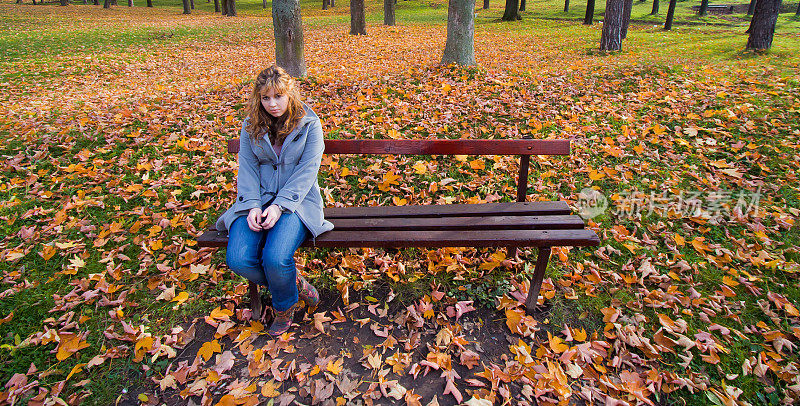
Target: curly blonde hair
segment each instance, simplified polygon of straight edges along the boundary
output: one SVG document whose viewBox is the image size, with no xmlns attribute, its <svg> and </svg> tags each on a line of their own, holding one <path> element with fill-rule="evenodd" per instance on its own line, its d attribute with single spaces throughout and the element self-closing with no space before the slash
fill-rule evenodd
<svg viewBox="0 0 800 406">
<path fill-rule="evenodd" d="M 273 64 L 273 65 L 263 70 L 257 77 L 247 106 L 249 119 L 246 130 L 254 141 L 267 133 L 272 145 L 282 144 L 287 135 L 295 129 L 301 118 L 305 116 L 305 111 L 302 105 L 299 92 L 295 81 L 284 69 Z M 287 111 L 281 117 L 274 117 L 265 110 L 261 102 L 262 97 L 272 89 L 276 95 L 285 94 L 289 97 Z"/>
</svg>

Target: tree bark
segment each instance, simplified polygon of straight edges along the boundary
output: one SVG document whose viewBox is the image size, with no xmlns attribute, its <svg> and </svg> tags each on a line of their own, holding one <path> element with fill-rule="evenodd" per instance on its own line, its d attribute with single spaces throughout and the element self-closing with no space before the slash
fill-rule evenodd
<svg viewBox="0 0 800 406">
<path fill-rule="evenodd" d="M 183 6 L 183 10 L 184 8 L 183 14 L 191 14 L 191 10 L 189 2 L 189 0 L 182 0 Z"/>
<path fill-rule="evenodd" d="M 99 5 L 99 0 L 93 0 L 93 5 Z M 35 5 L 35 2 L 34 3 Z"/>
<path fill-rule="evenodd" d="M 365 17 L 364 0 L 350 0 L 351 27 L 350 34 L 353 35 L 366 35 L 365 24 Z"/>
<path fill-rule="evenodd" d="M 653 0 L 653 4 L 652 9 L 650 15 L 657 15 L 659 12 L 659 0 Z"/>
<path fill-rule="evenodd" d="M 329 0 L 323 0 L 322 4 L 322 8 L 323 10 L 327 10 L 329 7 Z"/>
<path fill-rule="evenodd" d="M 228 0 L 228 11 L 227 16 L 231 17 L 233 16 L 237 16 L 236 5 L 236 0 Z"/>
<path fill-rule="evenodd" d="M 592 25 L 595 7 L 595 0 L 587 0 L 587 6 L 584 21 L 584 25 Z"/>
<path fill-rule="evenodd" d="M 60 0 L 60 5 L 63 6 L 67 6 L 69 4 L 68 1 L 69 0 Z"/>
<path fill-rule="evenodd" d="M 384 0 L 384 25 L 391 26 L 395 26 L 395 0 Z"/>
<path fill-rule="evenodd" d="M 221 15 L 223 16 L 227 16 L 228 12 L 228 0 L 221 0 Z"/>
<path fill-rule="evenodd" d="M 267 7 L 267 0 L 262 0 L 262 9 L 266 9 Z"/>
<path fill-rule="evenodd" d="M 153 8 L 152 0 L 147 0 L 146 3 L 146 7 Z"/>
<path fill-rule="evenodd" d="M 800 17 L 800 3 L 799 1 L 798 6 L 796 12 L 795 17 Z"/>
<path fill-rule="evenodd" d="M 755 9 L 754 14 L 747 32 L 749 35 L 746 47 L 747 50 L 766 51 L 771 47 L 778 15 L 780 11 L 781 0 L 758 0 Z"/>
<path fill-rule="evenodd" d="M 484 0 L 483 5 L 483 9 L 489 9 L 490 4 L 490 0 Z"/>
<path fill-rule="evenodd" d="M 134 5 L 134 0 L 128 0 L 128 7 L 133 7 Z"/>
<path fill-rule="evenodd" d="M 566 14 L 569 10 L 569 4 L 570 6 L 569 0 L 565 0 L 564 7 L 564 11 Z"/>
<path fill-rule="evenodd" d="M 476 65 L 474 47 L 474 14 L 475 0 L 449 0 L 448 9 L 447 38 L 441 64 L 446 65 L 453 63 L 464 66 Z"/>
<path fill-rule="evenodd" d="M 220 4 L 219 0 L 214 0 L 214 10 L 215 12 L 219 12 L 221 11 Z"/>
<path fill-rule="evenodd" d="M 190 0 L 190 6 L 193 11 L 195 9 L 194 0 Z"/>
<path fill-rule="evenodd" d="M 606 7 L 603 22 L 603 27 L 600 45 L 600 49 L 604 51 L 617 51 L 621 50 L 621 46 L 622 38 L 621 34 L 623 22 L 624 8 L 624 4 L 626 0 L 606 0 Z"/>
<path fill-rule="evenodd" d="M 331 8 L 335 7 L 335 0 L 330 0 L 330 6 Z"/>
<path fill-rule="evenodd" d="M 103 8 L 108 9 L 110 8 L 110 4 L 111 0 L 104 0 L 103 4 Z"/>
<path fill-rule="evenodd" d="M 304 40 L 301 17 L 300 4 L 299 0 L 273 0 L 272 7 L 272 12 L 275 42 L 276 46 L 275 51 L 275 60 L 277 65 L 285 69 L 287 73 L 295 77 L 302 77 L 306 76 L 306 67 L 304 59 L 304 52 L 303 48 Z"/>
<path fill-rule="evenodd" d="M 676 6 L 677 0 L 670 0 L 667 14 L 664 27 L 664 30 L 671 30 Z"/>
<path fill-rule="evenodd" d="M 519 11 L 525 11 L 526 7 L 526 0 L 520 0 L 520 7 Z"/>
<path fill-rule="evenodd" d="M 504 14 L 501 19 L 503 21 L 510 21 L 521 20 L 521 17 L 519 13 L 519 0 L 506 0 L 505 9 Z"/>
<path fill-rule="evenodd" d="M 709 2 L 708 0 L 701 0 L 701 3 L 698 14 L 700 16 L 706 16 L 708 12 L 708 8 Z"/>
<path fill-rule="evenodd" d="M 757 0 L 750 0 L 750 1 L 747 14 L 749 15 L 753 15 L 755 8 Z"/>
<path fill-rule="evenodd" d="M 623 17 L 621 31 L 621 40 L 627 39 L 627 34 L 629 26 L 632 8 L 633 4 L 633 0 L 624 0 L 623 9 Z"/>
</svg>

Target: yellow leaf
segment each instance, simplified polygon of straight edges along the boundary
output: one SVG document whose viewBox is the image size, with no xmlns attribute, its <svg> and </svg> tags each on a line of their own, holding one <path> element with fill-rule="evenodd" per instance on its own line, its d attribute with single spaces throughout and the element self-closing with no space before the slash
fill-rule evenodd
<svg viewBox="0 0 800 406">
<path fill-rule="evenodd" d="M 161 239 L 157 239 L 159 240 L 151 241 L 150 246 L 151 250 L 154 251 L 155 251 L 159 250 L 163 248 L 163 243 Z"/>
<path fill-rule="evenodd" d="M 427 166 L 421 161 L 417 161 L 412 167 L 416 172 L 418 174 L 425 174 L 427 171 Z"/>
<path fill-rule="evenodd" d="M 329 361 L 326 367 L 327 370 L 335 375 L 337 375 L 342 371 L 343 367 L 343 358 L 341 358 L 333 362 L 334 361 Z"/>
<path fill-rule="evenodd" d="M 217 339 L 209 342 L 204 343 L 198 352 L 198 353 L 203 359 L 205 361 L 209 360 L 213 355 L 215 353 L 221 353 L 222 349 Z"/>
<path fill-rule="evenodd" d="M 56 357 L 58 361 L 63 361 L 81 349 L 89 347 L 89 343 L 85 341 L 79 336 L 73 333 L 60 333 L 59 336 L 59 345 L 58 345 Z"/>
<path fill-rule="evenodd" d="M 678 234 L 674 234 L 673 238 L 674 238 L 676 244 L 680 246 L 684 246 L 685 244 L 685 240 L 682 236 Z"/>
<path fill-rule="evenodd" d="M 395 206 L 402 206 L 407 204 L 408 203 L 407 199 L 398 197 L 397 196 L 393 196 L 392 199 Z"/>
<path fill-rule="evenodd" d="M 279 386 L 272 379 L 267 382 L 262 386 L 261 391 L 261 395 L 265 397 L 272 398 L 279 396 L 280 392 L 277 390 Z"/>
<path fill-rule="evenodd" d="M 139 400 L 142 402 L 147 402 L 149 401 L 149 397 L 146 394 L 142 393 L 138 395 L 137 398 Z"/>
<path fill-rule="evenodd" d="M 65 381 L 67 381 L 74 375 L 81 372 L 82 368 L 82 367 L 86 365 L 86 363 L 79 363 L 73 367 L 71 371 L 65 379 Z"/>
<path fill-rule="evenodd" d="M 484 161 L 480 159 L 477 159 L 470 162 L 470 167 L 474 170 L 483 170 L 485 169 L 485 165 Z"/>
<path fill-rule="evenodd" d="M 562 353 L 568 350 L 569 346 L 565 344 L 561 338 L 556 336 L 553 336 L 548 333 L 549 339 L 549 345 L 552 350 L 556 353 Z"/>
<path fill-rule="evenodd" d="M 596 170 L 592 170 L 589 174 L 589 178 L 592 180 L 596 181 L 601 179 L 605 177 L 606 175 L 603 173 L 597 172 Z"/>
<path fill-rule="evenodd" d="M 177 302 L 178 306 L 185 302 L 189 298 L 189 294 L 185 291 L 182 291 L 172 299 L 172 302 Z"/>
<path fill-rule="evenodd" d="M 723 276 L 722 282 L 726 285 L 733 287 L 739 285 L 739 282 L 736 281 L 731 278 L 730 276 L 726 275 L 727 276 Z"/>
<path fill-rule="evenodd" d="M 153 346 L 154 340 L 152 336 L 146 336 L 136 342 L 135 349 L 135 353 L 134 362 L 140 362 L 143 360 L 145 353 L 151 350 Z"/>
<path fill-rule="evenodd" d="M 580 342 L 586 341 L 587 337 L 587 333 L 586 333 L 585 329 L 581 328 L 580 330 L 573 330 L 572 332 L 573 338 L 577 341 L 582 341 Z"/>
</svg>

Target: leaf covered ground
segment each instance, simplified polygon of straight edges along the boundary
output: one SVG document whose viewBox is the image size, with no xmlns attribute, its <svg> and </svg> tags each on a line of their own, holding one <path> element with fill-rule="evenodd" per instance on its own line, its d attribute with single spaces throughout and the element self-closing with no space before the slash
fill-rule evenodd
<svg viewBox="0 0 800 406">
<path fill-rule="evenodd" d="M 273 59 L 271 20 L 257 13 L 229 20 L 206 12 L 184 17 L 170 10 L 0 5 L 0 41 L 5 58 L 0 64 L 0 155 L 4 163 L 0 180 L 0 362 L 0 403 L 256 404 L 260 402 L 415 404 L 495 403 L 562 404 L 793 404 L 800 398 L 798 347 L 800 343 L 798 218 L 798 48 L 794 37 L 778 33 L 771 55 L 743 55 L 744 34 L 716 27 L 665 33 L 649 26 L 633 26 L 623 54 L 597 55 L 599 27 L 537 20 L 506 24 L 480 19 L 475 31 L 478 68 L 437 67 L 445 37 L 443 4 L 406 2 L 407 7 L 428 8 L 440 21 L 403 22 L 397 27 L 368 26 L 368 37 L 350 37 L 343 10 L 308 13 L 305 52 L 310 75 L 300 83 L 305 99 L 322 118 L 327 138 L 571 138 L 570 158 L 536 158 L 529 184 L 529 200 L 564 200 L 594 216 L 586 222 L 602 237 L 599 249 L 555 249 L 542 292 L 543 310 L 532 318 L 521 310 L 536 252 L 453 248 L 434 250 L 301 250 L 297 256 L 301 271 L 325 293 L 320 310 L 297 317 L 298 327 L 277 341 L 266 338 L 263 325 L 248 321 L 245 283 L 225 269 L 223 253 L 197 247 L 195 239 L 231 202 L 235 191 L 236 160 L 225 153 L 224 141 L 237 135 L 253 76 Z M 325 157 L 319 179 L 328 205 L 390 205 L 506 201 L 514 195 L 518 162 L 512 157 Z"/>
</svg>

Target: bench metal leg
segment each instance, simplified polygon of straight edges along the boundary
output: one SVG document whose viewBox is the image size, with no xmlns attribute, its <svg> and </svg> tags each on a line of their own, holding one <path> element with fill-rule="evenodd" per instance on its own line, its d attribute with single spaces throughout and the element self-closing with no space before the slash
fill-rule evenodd
<svg viewBox="0 0 800 406">
<path fill-rule="evenodd" d="M 262 307 L 261 300 L 259 292 L 259 286 L 253 282 L 249 282 L 249 288 L 248 286 L 250 300 L 251 312 L 251 320 L 260 320 L 262 312 Z"/>
<path fill-rule="evenodd" d="M 530 281 L 530 286 L 528 296 L 525 304 L 527 314 L 532 314 L 536 307 L 540 290 L 551 252 L 551 247 L 540 247 L 538 251 L 537 261 L 535 266 L 533 280 Z"/>
</svg>

